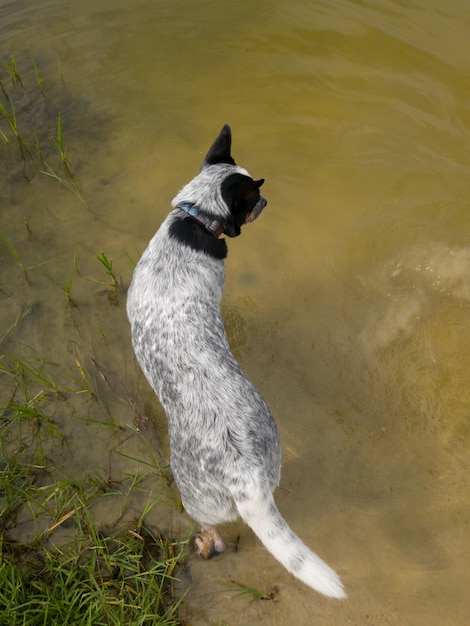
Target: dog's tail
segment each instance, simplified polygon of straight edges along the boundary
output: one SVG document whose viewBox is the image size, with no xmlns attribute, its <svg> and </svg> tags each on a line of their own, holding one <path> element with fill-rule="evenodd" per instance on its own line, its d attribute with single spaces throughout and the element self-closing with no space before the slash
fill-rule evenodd
<svg viewBox="0 0 470 626">
<path fill-rule="evenodd" d="M 271 491 L 268 491 L 256 499 L 244 499 L 237 502 L 237 507 L 241 517 L 252 529 L 265 546 L 271 553 L 289 572 L 320 593 L 328 597 L 341 599 L 347 597 L 338 574 L 308 548 L 290 528 L 279 512 L 273 498 Z"/>
</svg>

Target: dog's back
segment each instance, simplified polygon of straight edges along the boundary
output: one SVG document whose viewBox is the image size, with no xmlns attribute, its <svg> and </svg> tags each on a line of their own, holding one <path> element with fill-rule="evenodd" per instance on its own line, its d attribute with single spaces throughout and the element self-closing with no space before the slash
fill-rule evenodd
<svg viewBox="0 0 470 626">
<path fill-rule="evenodd" d="M 207 501 L 210 495 L 203 490 L 210 477 L 227 495 L 233 486 L 241 485 L 247 472 L 259 471 L 267 477 L 272 489 L 279 483 L 281 453 L 277 428 L 262 397 L 243 374 L 229 347 L 219 307 L 224 279 L 224 267 L 222 262 L 206 258 L 204 253 L 188 249 L 185 245 L 167 235 L 174 216 L 173 212 L 162 225 L 138 263 L 128 294 L 128 307 L 134 350 L 144 373 L 160 400 L 168 418 L 173 471 L 189 514 L 200 523 L 207 522 L 207 515 L 215 517 L 211 524 L 227 521 L 223 511 L 221 520 Z M 190 483 L 191 495 L 179 485 L 182 481 Z"/>
<path fill-rule="evenodd" d="M 244 375 L 230 350 L 220 311 L 220 302 L 224 280 L 225 241 L 215 235 L 220 231 L 230 236 L 239 235 L 242 224 L 257 217 L 266 203 L 257 190 L 263 181 L 253 181 L 246 171 L 236 166 L 230 155 L 230 130 L 226 126 L 209 152 L 200 174 L 181 191 L 173 202 L 175 208 L 163 223 L 139 261 L 128 294 L 127 309 L 132 328 L 132 337 L 135 354 L 147 379 L 160 399 L 169 421 L 171 466 L 186 512 L 208 532 L 216 525 L 234 519 L 239 515 L 249 524 L 268 549 L 293 574 L 326 596 L 346 597 L 337 574 L 307 548 L 289 528 L 277 509 L 271 493 L 279 482 L 281 457 L 279 437 L 276 425 L 264 400 Z M 216 552 L 224 548 L 221 538 L 216 547 Z"/>
</svg>

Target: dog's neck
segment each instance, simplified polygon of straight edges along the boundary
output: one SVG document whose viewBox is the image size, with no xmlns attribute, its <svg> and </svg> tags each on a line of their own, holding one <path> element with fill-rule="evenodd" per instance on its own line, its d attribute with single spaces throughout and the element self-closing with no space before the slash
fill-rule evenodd
<svg viewBox="0 0 470 626">
<path fill-rule="evenodd" d="M 187 214 L 203 227 L 206 231 L 213 235 L 215 238 L 219 238 L 223 233 L 223 227 L 221 223 L 206 214 L 195 204 L 188 202 L 182 202 L 175 207 L 183 211 Z"/>
<path fill-rule="evenodd" d="M 219 238 L 223 231 L 222 225 L 217 221 L 205 214 L 194 204 L 187 202 L 182 202 L 174 207 L 187 214 L 189 219 L 183 216 L 171 219 L 169 230 L 170 236 L 175 238 L 184 245 L 188 246 L 196 251 L 205 253 L 217 260 L 222 260 L 226 258 L 227 254 L 227 246 L 225 238 Z"/>
</svg>

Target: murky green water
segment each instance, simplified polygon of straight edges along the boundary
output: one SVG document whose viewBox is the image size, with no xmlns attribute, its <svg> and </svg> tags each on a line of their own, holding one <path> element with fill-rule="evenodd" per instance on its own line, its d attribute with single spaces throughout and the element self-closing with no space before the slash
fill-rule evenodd
<svg viewBox="0 0 470 626">
<path fill-rule="evenodd" d="M 165 449 L 165 421 L 134 364 L 122 293 L 117 307 L 103 293 L 109 281 L 95 256 L 104 250 L 125 287 L 129 283 L 133 263 L 167 212 L 173 194 L 197 172 L 203 154 L 224 122 L 232 124 L 234 157 L 256 177 L 264 177 L 268 206 L 262 218 L 229 245 L 224 311 L 232 346 L 247 374 L 267 399 L 280 426 L 284 452 L 283 480 L 276 499 L 295 531 L 340 573 L 351 599 L 342 603 L 325 601 L 285 573 L 243 525 L 227 526 L 225 537 L 239 548 L 208 564 L 192 560 L 184 584 L 192 583 L 184 606 L 190 624 L 431 624 L 466 625 L 470 614 L 469 586 L 470 268 L 470 12 L 466 0 L 362 1 L 226 2 L 25 2 L 0 2 L 0 51 L 3 62 L 13 54 L 28 86 L 36 82 L 27 50 L 32 53 L 46 81 L 47 107 L 37 89 L 21 97 L 17 117 L 31 145 L 37 133 L 47 162 L 60 171 L 51 137 L 60 111 L 68 157 L 85 203 L 51 177 L 21 167 L 14 151 L 2 144 L 0 228 L 27 268 L 27 283 L 10 249 L 0 245 L 0 350 L 40 355 L 61 375 L 80 376 L 80 367 L 92 373 L 100 401 L 83 409 L 92 420 L 112 420 L 121 430 L 68 420 L 66 407 L 55 417 L 71 443 L 55 451 L 57 462 L 68 475 L 97 471 L 133 471 L 137 458 L 150 460 L 149 450 L 132 434 L 133 406 L 155 417 L 157 430 L 151 445 Z M 226 592 L 232 580 L 277 594 L 275 601 L 253 602 Z M 154 521 L 184 535 L 190 525 L 185 517 L 163 506 Z M 70 281 L 76 307 L 68 308 L 64 287 Z"/>
</svg>

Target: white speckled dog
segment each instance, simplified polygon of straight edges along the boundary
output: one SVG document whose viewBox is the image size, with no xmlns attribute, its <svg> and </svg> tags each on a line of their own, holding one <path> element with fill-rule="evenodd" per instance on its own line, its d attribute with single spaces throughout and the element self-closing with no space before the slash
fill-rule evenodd
<svg viewBox="0 0 470 626">
<path fill-rule="evenodd" d="M 228 253 L 226 243 L 219 235 L 239 236 L 242 225 L 257 218 L 267 203 L 258 190 L 265 180 L 253 180 L 246 170 L 236 165 L 231 155 L 231 130 L 226 124 L 210 149 L 198 175 L 180 191 L 172 203 L 174 208 L 150 242 L 136 267 L 128 293 L 127 310 L 132 330 L 132 342 L 137 359 L 147 379 L 159 398 L 168 417 L 171 453 L 171 467 L 186 511 L 202 528 L 195 541 L 199 553 L 206 558 L 224 550 L 224 544 L 215 525 L 241 517 L 250 526 L 266 547 L 291 573 L 326 597 L 346 598 L 339 576 L 306 546 L 291 530 L 276 507 L 272 493 L 280 479 L 281 451 L 278 431 L 269 409 L 260 394 L 246 378 L 230 350 L 220 311 L 220 302 L 225 278 L 224 259 Z"/>
</svg>

